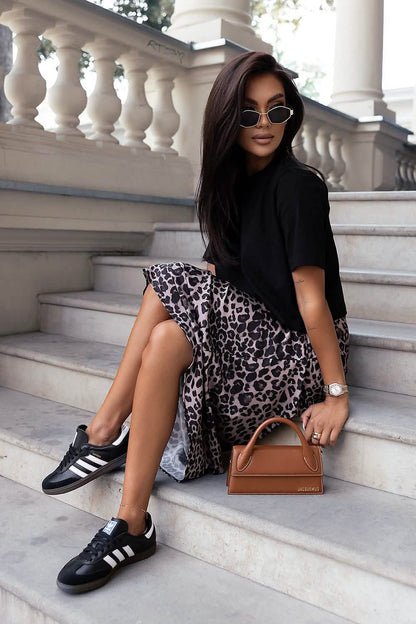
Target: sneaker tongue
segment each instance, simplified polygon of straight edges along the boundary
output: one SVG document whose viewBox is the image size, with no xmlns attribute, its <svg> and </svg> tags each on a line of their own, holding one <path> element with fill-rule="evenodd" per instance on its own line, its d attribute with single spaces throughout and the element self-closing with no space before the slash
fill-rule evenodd
<svg viewBox="0 0 416 624">
<path fill-rule="evenodd" d="M 128 531 L 128 525 L 126 521 L 120 518 L 113 518 L 108 521 L 104 528 L 102 530 L 103 532 L 112 537 L 113 537 L 122 533 Z"/>
<path fill-rule="evenodd" d="M 85 430 L 85 425 L 80 425 L 77 429 L 72 445 L 76 448 L 81 448 L 82 444 L 88 443 L 88 436 Z"/>
</svg>

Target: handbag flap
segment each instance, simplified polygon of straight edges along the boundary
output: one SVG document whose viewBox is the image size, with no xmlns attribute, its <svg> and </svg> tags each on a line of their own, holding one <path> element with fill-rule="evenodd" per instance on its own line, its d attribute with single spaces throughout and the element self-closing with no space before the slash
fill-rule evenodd
<svg viewBox="0 0 416 624">
<path fill-rule="evenodd" d="M 322 476 L 323 472 L 322 458 L 320 447 L 311 447 L 316 459 L 316 466 L 309 467 L 305 460 L 302 446 L 288 445 L 258 445 L 254 446 L 252 455 L 243 470 L 237 469 L 237 457 L 247 447 L 238 445 L 233 447 L 231 459 L 230 472 L 232 477 L 245 476 Z"/>
</svg>

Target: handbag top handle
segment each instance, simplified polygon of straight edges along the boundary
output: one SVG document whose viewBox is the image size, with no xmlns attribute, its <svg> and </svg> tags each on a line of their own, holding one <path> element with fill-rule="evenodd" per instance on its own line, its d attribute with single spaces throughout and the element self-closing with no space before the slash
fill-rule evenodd
<svg viewBox="0 0 416 624">
<path fill-rule="evenodd" d="M 274 417 L 266 420 L 259 426 L 253 434 L 250 440 L 244 449 L 239 455 L 237 459 L 237 470 L 242 471 L 245 469 L 252 455 L 255 444 L 258 437 L 262 430 L 273 422 L 278 422 L 283 423 L 289 426 L 297 433 L 303 448 L 303 458 L 309 469 L 315 472 L 319 467 L 313 448 L 308 443 L 304 435 L 298 426 L 293 422 L 290 419 L 278 417 Z"/>
</svg>

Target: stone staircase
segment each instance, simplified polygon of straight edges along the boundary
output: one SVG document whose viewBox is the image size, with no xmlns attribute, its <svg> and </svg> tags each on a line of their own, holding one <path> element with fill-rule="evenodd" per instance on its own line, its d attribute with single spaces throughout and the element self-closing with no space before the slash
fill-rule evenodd
<svg viewBox="0 0 416 624">
<path fill-rule="evenodd" d="M 55 587 L 55 577 L 61 566 L 84 546 L 104 520 L 116 512 L 123 476 L 122 470 L 106 476 L 72 493 L 52 499 L 40 493 L 40 482 L 63 455 L 78 424 L 89 421 L 111 385 L 140 304 L 144 283 L 141 267 L 158 262 L 181 261 L 205 267 L 201 259 L 204 248 L 197 223 L 158 223 L 146 256 L 94 256 L 94 291 L 39 294 L 40 331 L 0 337 L 0 454 L 2 535 L 0 577 L 1 597 L 0 618 L 5 624 L 145 622 L 258 623 L 266 620 L 286 624 L 324 624 L 348 622 L 359 624 L 415 624 L 416 620 L 416 476 L 416 193 L 331 193 L 332 221 L 341 263 L 352 339 L 349 379 L 351 390 L 351 414 L 335 447 L 324 450 L 325 496 L 227 496 L 226 475 L 209 475 L 179 485 L 159 470 L 148 509 L 154 516 L 160 546 L 156 556 L 117 575 L 106 588 L 76 598 L 64 595 Z M 279 443 L 292 441 L 288 432 L 280 430 L 268 437 Z"/>
</svg>

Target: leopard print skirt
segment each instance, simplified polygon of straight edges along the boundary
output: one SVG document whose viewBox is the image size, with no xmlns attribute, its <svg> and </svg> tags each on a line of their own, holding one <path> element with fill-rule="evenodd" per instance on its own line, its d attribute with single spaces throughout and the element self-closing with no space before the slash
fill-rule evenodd
<svg viewBox="0 0 416 624">
<path fill-rule="evenodd" d="M 184 262 L 169 262 L 150 265 L 142 269 L 146 280 L 144 291 L 150 283 L 170 315 L 183 330 L 193 349 L 193 361 L 180 377 L 178 404 L 175 423 L 161 460 L 160 469 L 179 482 L 196 478 L 208 473 L 219 474 L 226 470 L 226 457 L 233 444 L 245 444 L 259 425 L 267 418 L 278 416 L 292 419 L 298 416 L 311 404 L 323 400 L 323 382 L 318 361 L 306 333 L 284 329 L 261 300 L 239 289 L 226 280 L 213 275 L 210 271 Z M 349 333 L 346 317 L 334 321 L 344 368 L 346 372 L 349 347 Z M 262 432 L 260 439 L 280 424 L 274 423 Z"/>
</svg>

